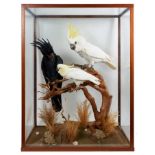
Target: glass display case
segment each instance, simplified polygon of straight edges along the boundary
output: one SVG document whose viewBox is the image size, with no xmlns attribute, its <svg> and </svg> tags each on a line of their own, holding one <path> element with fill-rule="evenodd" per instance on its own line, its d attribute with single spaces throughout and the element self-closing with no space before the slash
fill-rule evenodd
<svg viewBox="0 0 155 155">
<path fill-rule="evenodd" d="M 133 4 L 65 4 L 23 4 L 22 7 L 22 151 L 74 150 L 125 150 L 132 151 L 134 148 L 134 126 L 133 88 L 134 84 L 133 73 L 134 66 L 133 57 L 133 50 L 134 46 L 133 35 Z M 61 70 L 67 66 L 70 70 L 63 74 Z M 50 68 L 49 63 L 56 67 Z"/>
</svg>

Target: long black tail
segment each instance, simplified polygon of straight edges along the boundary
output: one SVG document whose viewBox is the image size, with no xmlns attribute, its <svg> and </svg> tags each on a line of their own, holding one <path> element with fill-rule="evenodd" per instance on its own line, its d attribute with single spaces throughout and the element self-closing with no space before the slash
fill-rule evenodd
<svg viewBox="0 0 155 155">
<path fill-rule="evenodd" d="M 56 112 L 57 112 L 61 111 L 62 107 L 62 100 L 61 95 L 57 95 L 53 97 L 51 97 L 52 108 L 53 107 Z M 58 83 L 57 86 L 59 88 L 63 87 L 62 86 L 62 83 Z M 52 90 L 52 87 L 49 88 Z"/>
<path fill-rule="evenodd" d="M 57 112 L 61 111 L 62 107 L 61 95 L 58 95 L 51 98 L 51 100 L 53 109 Z"/>
</svg>

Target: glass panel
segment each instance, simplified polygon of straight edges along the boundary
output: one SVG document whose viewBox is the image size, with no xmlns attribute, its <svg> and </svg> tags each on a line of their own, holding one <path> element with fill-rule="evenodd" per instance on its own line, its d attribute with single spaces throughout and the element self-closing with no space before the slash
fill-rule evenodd
<svg viewBox="0 0 155 155">
<path fill-rule="evenodd" d="M 34 67 L 33 69 L 34 63 L 34 49 L 30 44 L 32 41 L 33 43 L 34 35 L 33 37 L 34 31 L 34 19 L 30 14 L 26 12 L 25 23 L 25 64 L 26 62 L 25 67 L 25 109 L 26 107 L 25 116 L 25 134 L 26 139 L 27 139 L 31 132 L 33 127 L 34 127 Z"/>
<path fill-rule="evenodd" d="M 129 140 L 130 138 L 130 10 L 121 17 L 121 125 L 123 130 L 126 134 Z"/>
<path fill-rule="evenodd" d="M 130 34 L 130 14 L 126 13 L 121 18 L 121 108 L 121 127 L 124 131 L 123 133 L 118 124 L 118 115 L 113 119 L 111 115 L 118 114 L 118 57 L 118 18 L 36 18 L 36 38 L 41 39 L 48 39 L 52 46 L 55 53 L 63 59 L 63 63 L 68 65 L 75 64 L 85 65 L 89 63 L 77 52 L 85 52 L 87 49 L 92 55 L 91 56 L 95 62 L 102 57 L 103 52 L 107 53 L 106 59 L 102 60 L 102 63 L 95 63 L 93 67 L 101 76 L 103 76 L 106 87 L 102 88 L 102 91 L 107 89 L 109 93 L 104 92 L 102 97 L 100 92 L 90 86 L 86 87 L 91 95 L 90 103 L 94 99 L 98 112 L 96 115 L 100 112 L 99 122 L 95 120 L 93 106 L 88 102 L 90 106 L 88 109 L 90 113 L 86 127 L 79 127 L 75 137 L 70 141 L 66 142 L 67 138 L 64 135 L 67 131 L 62 114 L 67 118 L 69 122 L 75 123 L 76 125 L 80 122 L 77 115 L 78 105 L 84 104 L 86 97 L 82 90 L 65 93 L 61 95 L 63 111 L 57 113 L 57 119 L 55 125 L 51 128 L 51 116 L 46 112 L 51 112 L 52 103 L 51 100 L 39 100 L 40 97 L 44 96 L 47 90 L 45 88 L 41 88 L 39 84 L 46 84 L 49 79 L 47 72 L 45 76 L 46 70 L 43 69 L 43 58 L 52 58 L 48 55 L 44 56 L 37 47 L 36 53 L 37 71 L 36 69 L 37 83 L 36 87 L 37 89 L 37 106 L 34 110 L 34 48 L 31 44 L 34 40 L 34 18 L 26 12 L 25 39 L 25 46 L 26 78 L 26 97 L 26 137 L 28 139 L 27 144 L 38 145 L 40 146 L 49 144 L 46 140 L 50 140 L 56 138 L 51 142 L 49 146 L 70 144 L 77 145 L 87 145 L 122 146 L 129 145 L 127 137 L 130 138 Z M 38 15 L 69 15 L 78 14 L 87 15 L 91 14 L 102 15 L 118 15 L 127 8 L 57 8 L 38 8 L 32 9 L 31 7 L 31 11 Z M 71 43 L 67 36 L 67 30 L 69 23 L 73 24 L 79 31 L 79 34 L 85 38 L 84 42 L 81 43 L 82 49 L 78 51 L 74 50 L 71 50 Z M 110 114 L 103 118 L 111 118 L 109 121 L 113 121 L 107 125 L 104 121 L 109 119 L 101 119 L 101 112 L 105 107 L 106 96 L 112 95 Z M 107 126 L 114 121 L 116 126 L 109 136 L 105 130 L 106 124 Z M 65 87 L 69 83 L 76 82 L 70 79 L 62 83 L 62 87 L 59 87 L 60 89 Z M 103 63 L 106 61 L 111 61 L 116 67 L 115 71 L 107 65 L 109 62 Z M 94 136 L 89 125 L 93 123 L 95 121 L 96 121 L 94 126 L 96 135 Z M 37 125 L 32 132 L 34 125 L 34 111 L 36 110 Z M 43 112 L 48 115 L 43 118 L 40 117 Z M 56 128 L 57 136 L 54 132 L 53 128 Z M 103 107 L 101 110 L 102 100 L 104 101 Z M 101 134 L 97 135 L 97 130 Z M 101 56 L 97 57 L 99 52 Z M 65 137 L 64 142 L 61 140 Z M 42 50 L 47 50 L 47 47 Z M 50 66 L 52 60 L 50 59 Z M 56 71 L 49 71 L 51 73 Z M 98 74 L 96 72 L 93 76 Z M 47 109 L 44 109 L 46 105 Z"/>
<path fill-rule="evenodd" d="M 86 64 L 87 62 L 76 53 L 70 49 L 67 37 L 67 27 L 70 22 L 75 25 L 79 30 L 81 35 L 85 36 L 88 41 L 104 50 L 106 53 L 112 57 L 115 64 L 117 64 L 118 57 L 117 53 L 118 53 L 117 49 L 118 43 L 117 44 L 118 32 L 117 34 L 118 28 L 118 20 L 114 18 L 108 18 L 99 19 L 95 18 L 91 19 L 86 18 L 84 19 L 67 19 L 69 18 L 61 19 L 54 19 L 50 18 L 45 19 L 39 18 L 37 20 L 37 38 L 48 38 L 52 45 L 57 55 L 60 55 L 63 60 L 65 64 Z M 112 96 L 112 101 L 110 111 L 117 113 L 118 111 L 118 69 L 114 70 L 111 69 L 104 64 L 100 63 L 93 66 L 97 69 L 104 78 L 109 91 Z M 77 105 L 85 100 L 85 97 L 81 91 L 77 92 L 69 93 L 62 94 L 62 103 L 64 110 L 64 114 L 67 115 L 69 114 L 74 121 L 77 117 L 75 113 L 76 113 Z M 42 92 L 45 90 L 40 88 L 39 83 L 45 83 L 44 78 L 42 75 L 41 66 L 42 54 L 38 49 L 37 56 L 37 83 L 38 85 L 37 90 Z M 101 106 L 101 101 L 102 101 L 100 93 L 88 86 L 88 90 L 93 94 L 97 103 L 98 111 Z M 38 100 L 37 103 L 37 125 L 42 125 L 44 124 L 39 117 L 40 109 L 43 109 L 43 104 L 47 101 Z M 94 121 L 94 115 L 91 111 L 90 121 Z M 43 95 L 39 92 L 37 98 L 41 97 Z M 58 122 L 62 122 L 62 118 L 58 119 Z M 63 85 L 65 86 L 66 84 L 64 81 Z M 49 106 L 49 102 L 47 105 Z"/>
<path fill-rule="evenodd" d="M 127 8 L 96 8 L 98 9 L 90 8 L 74 8 L 74 10 L 73 12 L 73 8 L 31 8 L 32 12 L 36 14 L 37 15 L 118 15 L 126 9 Z"/>
</svg>

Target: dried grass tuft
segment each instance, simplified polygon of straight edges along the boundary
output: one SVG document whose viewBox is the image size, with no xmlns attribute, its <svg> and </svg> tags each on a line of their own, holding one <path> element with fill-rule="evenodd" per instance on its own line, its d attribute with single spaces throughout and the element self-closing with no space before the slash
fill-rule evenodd
<svg viewBox="0 0 155 155">
<path fill-rule="evenodd" d="M 102 129 L 106 136 L 110 135 L 115 132 L 115 128 L 117 125 L 116 121 L 116 117 L 117 115 L 112 113 L 108 113 L 110 114 L 106 117 L 108 118 L 102 119 Z"/>
<path fill-rule="evenodd" d="M 88 123 L 90 114 L 89 109 L 90 104 L 89 104 L 87 100 L 86 99 L 83 103 L 83 104 L 78 105 L 77 109 L 78 119 L 80 123 L 80 126 L 84 128 L 86 128 Z"/>
<path fill-rule="evenodd" d="M 72 143 L 75 139 L 77 136 L 79 124 L 78 122 L 75 122 L 67 120 L 67 121 L 64 122 L 64 133 L 63 134 L 65 135 L 63 135 L 65 138 L 65 142 L 68 143 Z"/>
<path fill-rule="evenodd" d="M 55 134 L 56 131 L 55 124 L 57 120 L 58 115 L 52 107 L 48 108 L 47 107 L 45 104 L 43 107 L 43 111 L 42 109 L 39 115 L 39 117 L 43 120 L 46 125 L 46 128 L 51 132 L 49 133 Z"/>
</svg>

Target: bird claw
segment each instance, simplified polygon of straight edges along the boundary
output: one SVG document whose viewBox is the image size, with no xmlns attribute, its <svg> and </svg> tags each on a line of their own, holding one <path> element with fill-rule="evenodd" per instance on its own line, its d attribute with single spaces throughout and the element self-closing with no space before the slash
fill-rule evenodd
<svg viewBox="0 0 155 155">
<path fill-rule="evenodd" d="M 92 64 L 87 66 L 89 67 L 87 68 L 91 68 L 92 70 L 93 66 Z"/>
<path fill-rule="evenodd" d="M 89 64 L 84 64 L 82 67 L 82 69 L 89 68 Z"/>
<path fill-rule="evenodd" d="M 91 64 L 86 64 L 82 66 L 82 69 L 91 68 L 93 68 L 93 65 Z"/>
<path fill-rule="evenodd" d="M 75 91 L 77 92 L 80 86 L 81 85 L 76 85 Z"/>
<path fill-rule="evenodd" d="M 80 86 L 81 89 L 85 88 L 83 87 L 85 86 Z"/>
</svg>

